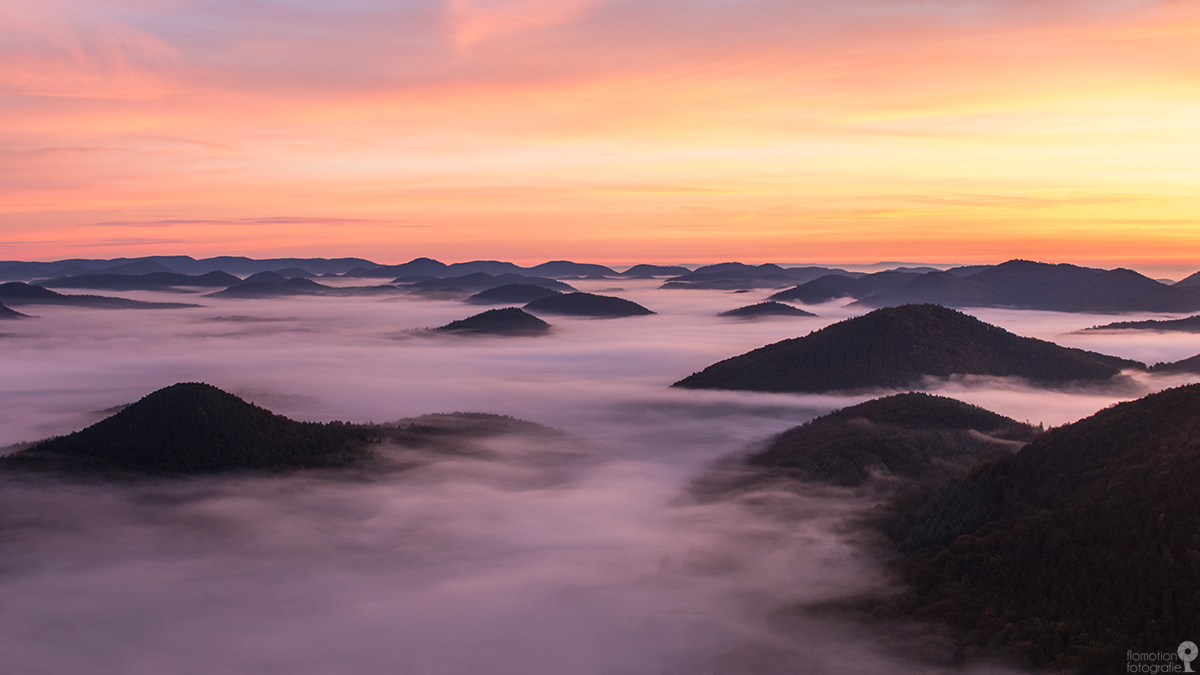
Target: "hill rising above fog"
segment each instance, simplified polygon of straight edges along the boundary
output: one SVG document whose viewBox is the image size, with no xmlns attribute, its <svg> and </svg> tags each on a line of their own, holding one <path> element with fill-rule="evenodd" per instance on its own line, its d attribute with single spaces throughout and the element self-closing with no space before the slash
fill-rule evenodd
<svg viewBox="0 0 1200 675">
<path fill-rule="evenodd" d="M 723 317 L 749 319 L 776 316 L 811 317 L 818 316 L 810 312 L 778 302 L 766 301 L 757 304 L 745 306 L 719 313 Z"/>
<path fill-rule="evenodd" d="M 1047 431 L 1018 452 L 952 482 L 921 506 L 903 507 L 916 515 L 897 516 L 904 525 L 892 534 L 905 552 L 896 567 L 912 590 L 875 607 L 874 616 L 900 616 L 951 624 L 961 657 L 1006 651 L 1038 666 L 1097 672 L 1125 672 L 1126 651 L 1174 651 L 1180 642 L 1200 636 L 1200 612 L 1195 611 L 1200 580 L 1200 516 L 1195 489 L 1200 483 L 1200 385 L 1189 385 L 1111 407 L 1078 422 Z"/>
<path fill-rule="evenodd" d="M 678 387 L 783 392 L 819 392 L 909 387 L 920 383 L 924 377 L 946 378 L 956 374 L 1019 377 L 1040 385 L 1057 385 L 1073 382 L 1108 382 L 1124 369 L 1146 369 L 1143 363 L 1067 347 L 1036 339 L 1022 337 L 952 309 L 926 304 L 885 308 L 826 327 L 802 337 L 781 341 L 715 364 L 672 385 Z"/>
<path fill-rule="evenodd" d="M 752 265 L 731 261 L 690 270 L 686 267 L 638 264 L 621 273 L 602 265 L 560 260 L 527 267 L 496 260 L 479 260 L 448 264 L 429 258 L 418 258 L 399 265 L 383 265 L 359 258 L 255 260 L 233 256 L 198 260 L 185 256 L 155 256 L 131 259 L 42 262 L 0 261 L 0 280 L 42 280 L 45 286 L 118 290 L 148 290 L 235 285 L 228 276 L 275 275 L 269 279 L 252 276 L 247 280 L 282 284 L 281 278 L 324 276 L 384 278 L 426 297 L 455 297 L 506 284 L 534 284 L 566 292 L 573 290 L 556 279 L 643 278 L 672 275 L 661 287 L 668 289 L 748 290 L 764 288 L 783 289 L 769 299 L 810 304 L 848 298 L 867 308 L 929 303 L 952 307 L 994 307 L 1072 312 L 1117 313 L 1141 311 L 1191 312 L 1200 310 L 1200 272 L 1174 284 L 1165 284 L 1128 269 L 1103 270 L 1068 264 L 1051 264 L 1017 259 L 994 265 L 969 265 L 943 271 L 926 266 L 901 266 L 871 274 L 819 266 Z M 371 295 L 392 291 L 339 289 L 325 295 Z"/>
<path fill-rule="evenodd" d="M 444 325 L 434 330 L 464 334 L 489 335 L 507 335 L 511 336 L 544 334 L 550 330 L 550 324 L 518 308 L 491 309 L 473 316 Z"/>
<path fill-rule="evenodd" d="M 655 314 L 652 311 L 634 302 L 616 297 L 576 292 L 550 296 L 529 303 L 524 307 L 533 313 L 600 318 L 613 318 Z"/>
<path fill-rule="evenodd" d="M 978 463 L 1007 455 L 1038 435 L 1039 429 L 992 412 L 954 399 L 920 393 L 905 393 L 873 400 L 836 411 L 779 434 L 771 440 L 767 449 L 750 457 L 749 464 L 801 479 L 846 486 L 859 486 L 879 474 L 928 484 L 960 475 Z"/>
<path fill-rule="evenodd" d="M 465 301 L 472 304 L 524 304 L 542 298 L 559 294 L 559 291 L 532 284 L 508 284 L 487 289 L 469 297 Z"/>
<path fill-rule="evenodd" d="M 22 469 L 44 469 L 174 475 L 189 475 L 243 470 L 274 470 L 345 466 L 367 457 L 366 440 L 355 428 L 338 423 L 324 424 L 296 422 L 253 405 L 208 384 L 180 383 L 154 392 L 110 417 L 73 434 L 48 440 L 16 454 L 0 459 L 0 466 Z"/>
<path fill-rule="evenodd" d="M 912 303 L 933 303 L 953 307 L 1004 307 L 1052 311 L 1110 313 L 1141 311 L 1184 312 L 1200 309 L 1200 291 L 1184 286 L 1169 286 L 1127 269 L 1102 270 L 1066 264 L 1050 264 L 1019 260 L 1013 260 L 966 275 L 952 271 L 927 273 L 899 286 L 860 298 L 858 304 L 870 307 L 881 307 Z"/>
</svg>

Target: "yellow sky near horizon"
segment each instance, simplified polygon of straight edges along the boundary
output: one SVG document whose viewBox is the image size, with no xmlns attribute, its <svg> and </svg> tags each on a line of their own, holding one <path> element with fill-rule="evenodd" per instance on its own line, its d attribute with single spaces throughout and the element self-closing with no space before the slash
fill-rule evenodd
<svg viewBox="0 0 1200 675">
<path fill-rule="evenodd" d="M 167 254 L 360 256 L 391 263 L 423 255 L 449 260 L 491 258 L 527 262 L 566 258 L 601 262 L 836 261 L 918 260 L 969 263 L 1024 258 L 1183 272 L 1200 266 L 1200 8 L 1192 2 L 978 0 L 708 1 L 474 0 L 383 2 L 360 0 L 334 8 L 305 2 L 57 1 L 0 8 L 0 259 L 42 259 Z"/>
</svg>

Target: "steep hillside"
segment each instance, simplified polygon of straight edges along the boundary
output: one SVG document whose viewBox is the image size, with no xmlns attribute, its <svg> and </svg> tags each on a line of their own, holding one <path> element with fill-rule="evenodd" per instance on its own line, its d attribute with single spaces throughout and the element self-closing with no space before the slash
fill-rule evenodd
<svg viewBox="0 0 1200 675">
<path fill-rule="evenodd" d="M 893 535 L 905 551 L 896 568 L 912 590 L 876 607 L 875 616 L 900 616 L 948 623 L 958 629 L 960 655 L 1009 653 L 1039 666 L 1124 673 L 1127 651 L 1174 651 L 1180 642 L 1200 636 L 1200 499 L 1200 385 L 1189 385 L 1110 407 L 1078 422 L 1047 431 L 1019 452 L 951 483 L 915 511 Z"/>
</svg>

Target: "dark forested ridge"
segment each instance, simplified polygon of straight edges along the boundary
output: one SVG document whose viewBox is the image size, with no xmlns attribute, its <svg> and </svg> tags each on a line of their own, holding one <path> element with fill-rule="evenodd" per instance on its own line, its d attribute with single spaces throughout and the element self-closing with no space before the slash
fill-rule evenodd
<svg viewBox="0 0 1200 675">
<path fill-rule="evenodd" d="M 953 627 L 959 657 L 1009 655 L 1037 666 L 1100 672 L 1124 672 L 1126 651 L 1174 651 L 1180 642 L 1200 636 L 1200 399 L 1200 385 L 1188 385 L 1108 408 L 1084 420 L 1045 432 L 1015 455 L 1003 458 L 951 483 L 924 503 L 899 501 L 890 533 L 904 552 L 894 567 L 912 589 L 873 608 L 875 617 L 904 617 Z"/>
<path fill-rule="evenodd" d="M 770 301 L 766 301 L 750 305 L 719 313 L 719 316 L 731 318 L 752 318 L 776 316 L 809 317 L 818 316 L 810 312 L 778 302 Z"/>
<path fill-rule="evenodd" d="M 513 303 L 524 304 L 541 298 L 560 294 L 560 291 L 532 284 L 515 283 L 499 286 L 481 291 L 469 297 L 465 301 L 472 304 L 506 304 Z"/>
<path fill-rule="evenodd" d="M 1054 311 L 1115 313 L 1137 311 L 1183 312 L 1200 309 L 1200 293 L 1185 285 L 1169 286 L 1127 269 L 1102 270 L 1066 264 L 1050 264 L 1024 260 L 1012 260 L 965 275 L 956 270 L 927 273 L 903 285 L 860 298 L 857 304 L 872 307 L 892 306 L 909 303 L 933 303 L 955 307 L 1005 307 Z"/>
<path fill-rule="evenodd" d="M 463 334 L 486 335 L 507 335 L 512 336 L 545 334 L 551 329 L 550 324 L 518 308 L 490 309 L 465 319 L 455 321 L 440 327 L 435 330 Z"/>
<path fill-rule="evenodd" d="M 577 292 L 545 297 L 528 303 L 525 308 L 532 312 L 539 313 L 600 318 L 612 318 L 655 314 L 651 310 L 631 301 L 616 297 Z"/>
<path fill-rule="evenodd" d="M 1200 314 L 1184 318 L 1172 320 L 1152 320 L 1115 322 L 1083 329 L 1085 331 L 1136 330 L 1143 330 L 1165 332 L 1177 332 L 1200 333 Z"/>
<path fill-rule="evenodd" d="M 766 449 L 750 458 L 750 465 L 770 469 L 773 474 L 846 486 L 859 486 L 878 473 L 926 483 L 961 475 L 977 463 L 1009 454 L 1039 434 L 1039 429 L 981 408 L 954 399 L 921 393 L 907 393 L 880 398 L 836 411 L 784 432 L 773 438 Z"/>
<path fill-rule="evenodd" d="M 28 315 L 16 311 L 0 303 L 0 319 L 7 319 L 28 318 Z"/>
<path fill-rule="evenodd" d="M 959 374 L 1021 377 L 1038 384 L 1053 385 L 1078 381 L 1099 382 L 1111 380 L 1123 369 L 1145 369 L 1145 364 L 1016 335 L 954 310 L 935 305 L 908 305 L 886 308 L 828 326 L 803 337 L 781 341 L 720 362 L 675 383 L 679 387 L 785 392 L 818 392 L 908 387 L 918 384 L 926 376 L 943 378 Z"/>
<path fill-rule="evenodd" d="M 39 282 L 37 285 L 49 288 L 78 288 L 125 291 L 130 290 L 158 290 L 185 287 L 225 287 L 242 282 L 239 278 L 225 272 L 215 271 L 207 274 L 192 276 L 169 272 L 154 272 L 140 275 L 128 274 L 90 273 L 77 276 L 62 277 Z"/>
<path fill-rule="evenodd" d="M 345 466 L 367 456 L 366 439 L 359 428 L 339 423 L 322 424 L 298 422 L 279 416 L 208 384 L 182 382 L 154 392 L 110 417 L 73 434 L 44 441 L 24 451 L 0 459 L 0 465 L 7 468 L 179 475 L 203 474 L 241 470 L 273 470 Z"/>
</svg>

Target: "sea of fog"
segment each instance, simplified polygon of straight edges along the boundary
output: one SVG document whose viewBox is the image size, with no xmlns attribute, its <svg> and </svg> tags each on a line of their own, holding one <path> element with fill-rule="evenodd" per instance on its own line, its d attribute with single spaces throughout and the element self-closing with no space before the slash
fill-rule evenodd
<svg viewBox="0 0 1200 675">
<path fill-rule="evenodd" d="M 669 384 L 716 361 L 863 312 L 837 303 L 811 307 L 821 317 L 733 321 L 714 314 L 763 299 L 769 292 L 658 290 L 659 281 L 571 281 L 583 290 L 621 295 L 658 312 L 655 316 L 605 320 L 555 318 L 548 337 L 496 338 L 431 335 L 421 331 L 483 310 L 460 302 L 391 298 L 220 299 L 173 293 L 125 293 L 126 298 L 199 302 L 204 307 L 172 310 L 102 310 L 41 306 L 19 308 L 38 317 L 2 324 L 4 375 L 0 380 L 0 447 L 71 432 L 160 387 L 182 381 L 206 381 L 293 419 L 385 422 L 430 413 L 470 411 L 510 415 L 562 431 L 476 440 L 485 449 L 382 475 L 324 473 L 106 484 L 6 477 L 0 480 L 0 673 L 25 673 L 602 674 L 929 672 L 890 653 L 863 627 L 795 608 L 885 588 L 888 581 L 853 518 L 875 503 L 870 495 L 828 488 L 754 494 L 719 502 L 692 500 L 686 487 L 718 461 L 812 417 L 874 396 L 811 396 L 675 390 Z M 1035 424 L 1063 425 L 1112 403 L 1199 378 L 1142 375 L 1117 388 L 1046 392 L 990 377 L 931 383 L 929 388 Z M 969 313 L 1023 335 L 1150 362 L 1175 360 L 1200 353 L 1200 335 L 1072 332 L 1116 319 L 1107 316 L 980 309 Z"/>
</svg>

